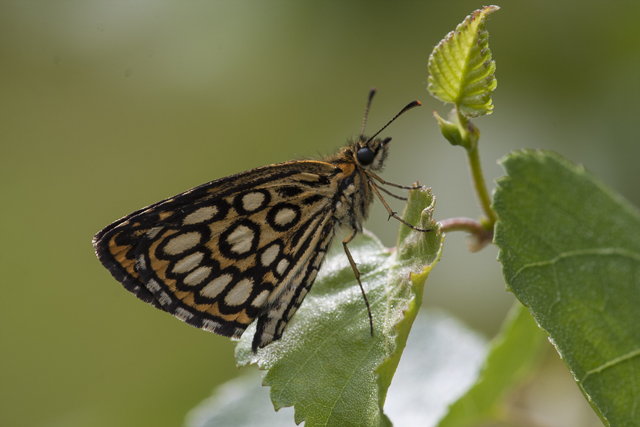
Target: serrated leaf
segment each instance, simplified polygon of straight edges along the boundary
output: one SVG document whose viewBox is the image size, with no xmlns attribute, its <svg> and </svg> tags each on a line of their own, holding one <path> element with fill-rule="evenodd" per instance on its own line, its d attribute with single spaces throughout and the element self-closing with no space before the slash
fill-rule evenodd
<svg viewBox="0 0 640 427">
<path fill-rule="evenodd" d="M 434 426 L 450 404 L 475 381 L 480 366 L 486 354 L 486 343 L 484 339 L 451 316 L 439 310 L 424 309 L 417 317 L 401 363 L 394 378 L 385 407 L 392 420 L 400 426 L 420 425 L 425 427 Z M 221 386 L 209 397 L 192 410 L 186 417 L 185 427 L 216 427 L 223 426 L 246 427 L 285 427 L 293 425 L 293 408 L 284 408 L 276 413 L 269 398 L 269 389 L 261 385 L 262 375 L 258 372 L 251 372 Z"/>
<path fill-rule="evenodd" d="M 411 273 L 416 273 L 426 281 L 425 265 L 436 263 L 441 249 L 442 235 L 437 232 L 430 216 L 433 206 L 433 198 L 429 191 L 412 190 L 405 218 L 414 219 L 416 210 L 422 217 L 422 227 L 434 227 L 434 232 L 422 233 L 414 231 L 405 234 L 398 252 L 392 253 L 383 247 L 376 238 L 368 234 L 361 236 L 349 246 L 361 273 L 361 278 L 371 305 L 375 335 L 371 337 L 365 304 L 346 257 L 341 251 L 330 253 L 311 291 L 289 325 L 282 339 L 262 349 L 255 355 L 251 353 L 251 338 L 254 328 L 248 329 L 237 346 L 236 356 L 240 364 L 257 363 L 261 369 L 270 369 L 263 382 L 271 388 L 271 395 L 275 408 L 295 406 L 295 423 L 305 422 L 305 426 L 391 425 L 381 408 L 386 394 L 386 386 L 378 386 L 374 369 L 398 348 L 396 326 L 415 298 L 415 285 L 410 278 Z M 385 369 L 385 376 L 396 368 Z M 421 214 L 424 208 L 430 206 L 431 210 Z M 404 327 L 401 334 L 408 333 L 408 328 Z"/>
<path fill-rule="evenodd" d="M 435 199 L 431 199 L 429 192 L 413 191 L 410 195 L 410 199 L 403 215 L 406 222 L 417 224 L 422 224 L 427 228 L 432 228 L 431 236 L 413 231 L 407 227 L 403 227 L 399 233 L 396 259 L 399 264 L 407 262 L 413 264 L 410 275 L 411 292 L 414 296 L 409 300 L 408 308 L 403 312 L 404 316 L 395 326 L 397 333 L 394 351 L 376 368 L 380 408 L 384 406 L 384 400 L 407 342 L 408 336 L 422 303 L 424 285 L 429 274 L 441 254 L 443 239 L 438 237 L 439 232 L 431 220 L 435 206 Z M 421 210 L 419 206 L 429 206 Z"/>
<path fill-rule="evenodd" d="M 505 321 L 500 333 L 492 340 L 487 358 L 477 381 L 466 393 L 450 406 L 448 414 L 439 422 L 438 427 L 461 427 L 473 425 L 499 418 L 502 402 L 508 392 L 530 374 L 536 366 L 547 336 L 537 325 L 526 308 L 521 304 L 516 302 Z"/>
<path fill-rule="evenodd" d="M 561 356 L 567 364 L 579 386 L 605 424 L 613 426 L 635 426 L 640 418 L 639 392 L 640 374 L 640 221 L 638 210 L 608 188 L 581 166 L 576 166 L 555 153 L 538 151 L 526 151 L 509 154 L 502 162 L 508 176 L 499 179 L 493 205 L 499 217 L 496 227 L 495 240 L 499 247 L 505 280 L 518 299 L 530 309 L 537 322 L 549 335 Z"/>
<path fill-rule="evenodd" d="M 428 67 L 430 75 L 428 79 L 428 89 L 433 96 L 444 102 L 453 103 L 461 114 L 468 117 L 476 117 L 491 113 L 493 108 L 491 96 L 497 85 L 494 74 L 496 66 L 492 58 L 488 43 L 488 33 L 485 28 L 485 22 L 488 15 L 500 8 L 496 6 L 488 6 L 474 12 L 470 15 L 441 41 L 436 45 L 429 58 Z"/>
<path fill-rule="evenodd" d="M 278 412 L 273 411 L 273 406 L 269 398 L 267 389 L 261 386 L 262 375 L 256 371 L 231 380 L 217 388 L 211 396 L 202 402 L 188 413 L 185 420 L 185 427 L 219 427 L 223 426 L 246 427 L 285 427 L 293 425 L 292 419 L 293 409 L 284 409 Z"/>
</svg>

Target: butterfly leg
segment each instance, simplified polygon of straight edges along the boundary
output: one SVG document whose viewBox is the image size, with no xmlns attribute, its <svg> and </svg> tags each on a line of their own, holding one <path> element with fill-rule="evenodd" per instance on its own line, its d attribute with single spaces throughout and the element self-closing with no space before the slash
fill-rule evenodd
<svg viewBox="0 0 640 427">
<path fill-rule="evenodd" d="M 428 232 L 433 231 L 430 229 L 424 229 L 416 227 L 412 225 L 405 221 L 396 214 L 390 207 L 379 192 L 378 188 L 372 180 L 367 181 L 371 187 L 383 204 L 389 214 L 389 218 L 393 217 L 405 225 L 417 231 L 424 232 Z"/>
<path fill-rule="evenodd" d="M 398 196 L 394 194 L 382 187 L 379 187 L 379 190 L 381 190 L 388 195 L 395 198 L 399 200 L 407 201 L 408 199 L 405 197 Z"/>
<path fill-rule="evenodd" d="M 370 176 L 379 182 L 384 185 L 388 185 L 397 188 L 402 189 L 413 190 L 423 188 L 423 186 L 404 186 L 397 184 L 392 183 L 384 180 L 375 174 L 370 171 L 366 171 L 366 174 Z M 387 191 L 383 189 L 383 191 L 388 192 L 386 193 L 391 194 Z"/>
<path fill-rule="evenodd" d="M 350 235 L 346 238 L 342 242 L 344 250 L 348 258 L 350 264 L 352 268 L 357 281 L 359 285 L 367 308 L 369 319 L 370 324 L 371 336 L 373 336 L 373 324 L 372 315 L 369 302 L 360 279 L 360 274 L 356 264 L 352 257 L 349 250 L 347 246 L 353 239 L 357 235 L 357 231 L 354 229 Z"/>
</svg>

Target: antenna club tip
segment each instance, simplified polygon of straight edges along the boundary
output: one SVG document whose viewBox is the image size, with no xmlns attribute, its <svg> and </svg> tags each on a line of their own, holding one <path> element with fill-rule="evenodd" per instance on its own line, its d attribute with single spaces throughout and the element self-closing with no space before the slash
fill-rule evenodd
<svg viewBox="0 0 640 427">
<path fill-rule="evenodd" d="M 405 106 L 402 111 L 397 115 L 399 115 L 415 107 L 421 106 L 423 104 L 419 101 L 415 100 Z"/>
</svg>

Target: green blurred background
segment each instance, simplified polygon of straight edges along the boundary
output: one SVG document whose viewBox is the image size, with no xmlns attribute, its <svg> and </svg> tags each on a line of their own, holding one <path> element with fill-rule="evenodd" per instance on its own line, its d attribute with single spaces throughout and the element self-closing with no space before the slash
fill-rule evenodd
<svg viewBox="0 0 640 427">
<path fill-rule="evenodd" d="M 428 55 L 434 45 L 482 2 L 297 2 L 293 1 L 179 2 L 154 1 L 114 2 L 0 2 L 0 262 L 3 304 L 0 313 L 0 426 L 178 426 L 187 411 L 208 395 L 214 386 L 239 374 L 233 360 L 233 344 L 227 339 L 191 327 L 143 303 L 124 290 L 95 259 L 90 238 L 105 225 L 134 210 L 213 179 L 266 164 L 332 152 L 359 131 L 368 88 L 378 87 L 368 126 L 371 134 L 411 100 L 420 99 L 424 106 L 405 115 L 383 134 L 395 137 L 384 179 L 407 185 L 416 180 L 433 188 L 438 202 L 435 218 L 479 215 L 462 150 L 448 145 L 440 135 L 431 111 L 446 115 L 450 109 L 426 93 Z M 640 2 L 503 2 L 488 23 L 498 82 L 494 115 L 475 121 L 482 133 L 481 152 L 488 183 L 503 174 L 496 160 L 513 149 L 550 148 L 587 167 L 635 204 L 640 206 L 638 119 L 640 108 Z M 444 256 L 424 290 L 426 305 L 445 307 L 488 336 L 495 333 L 513 298 L 505 291 L 494 247 L 469 255 L 462 234 L 448 236 Z M 392 246 L 398 226 L 377 203 L 366 226 Z"/>
</svg>

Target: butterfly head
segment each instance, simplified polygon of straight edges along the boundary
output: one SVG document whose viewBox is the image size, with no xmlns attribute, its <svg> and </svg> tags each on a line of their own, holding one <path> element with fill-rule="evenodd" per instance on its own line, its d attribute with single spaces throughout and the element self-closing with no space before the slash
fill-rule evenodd
<svg viewBox="0 0 640 427">
<path fill-rule="evenodd" d="M 392 138 L 388 137 L 383 139 L 377 138 L 371 140 L 361 137 L 359 141 L 353 146 L 353 156 L 358 165 L 366 169 L 374 171 L 379 171 L 383 169 L 386 158 L 388 154 L 388 145 Z"/>
<path fill-rule="evenodd" d="M 370 138 L 365 137 L 364 133 L 368 115 L 372 99 L 376 92 L 375 88 L 371 88 L 364 116 L 362 129 L 358 141 L 351 145 L 352 154 L 355 161 L 360 167 L 373 171 L 381 171 L 384 166 L 384 162 L 388 154 L 388 145 L 392 138 L 388 137 L 383 139 L 375 138 L 392 123 L 396 119 L 405 112 L 422 104 L 418 101 L 414 101 L 405 106 L 402 110 L 377 132 Z"/>
</svg>

